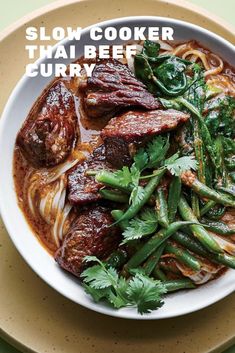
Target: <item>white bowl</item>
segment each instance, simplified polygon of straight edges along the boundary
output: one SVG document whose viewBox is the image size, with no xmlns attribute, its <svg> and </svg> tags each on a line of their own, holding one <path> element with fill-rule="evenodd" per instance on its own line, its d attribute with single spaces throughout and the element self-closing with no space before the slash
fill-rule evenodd
<svg viewBox="0 0 235 353">
<path fill-rule="evenodd" d="M 168 295 L 165 299 L 165 304 L 162 308 L 147 315 L 142 316 L 132 308 L 115 310 L 103 304 L 96 304 L 86 294 L 76 278 L 62 271 L 49 254 L 40 244 L 27 223 L 24 216 L 17 203 L 17 199 L 14 187 L 13 172 L 13 153 L 16 136 L 31 107 L 36 99 L 52 79 L 39 76 L 35 78 L 30 78 L 23 76 L 14 89 L 6 105 L 0 123 L 0 149 L 1 153 L 0 168 L 0 208 L 2 217 L 11 238 L 16 247 L 25 260 L 40 277 L 56 290 L 73 301 L 95 311 L 113 316 L 132 319 L 153 319 L 168 318 L 189 313 L 206 307 L 225 297 L 235 290 L 235 271 L 229 269 L 223 276 L 204 285 L 194 290 L 187 290 Z M 220 55 L 232 65 L 234 61 L 235 51 L 233 45 L 217 35 L 202 28 L 182 21 L 159 17 L 129 17 L 107 21 L 97 24 L 102 27 L 114 26 L 118 28 L 124 26 L 171 26 L 175 28 L 174 40 L 188 40 L 195 39 L 215 53 Z M 84 44 L 90 44 L 88 35 L 90 27 L 83 29 L 81 40 L 81 45 L 77 46 L 77 58 L 82 54 L 81 50 Z M 74 43 L 66 39 L 59 43 L 68 46 Z M 51 59 L 41 60 L 41 62 L 56 62 Z M 70 60 L 62 60 L 63 63 L 68 64 Z M 105 40 L 98 44 L 108 44 Z"/>
</svg>

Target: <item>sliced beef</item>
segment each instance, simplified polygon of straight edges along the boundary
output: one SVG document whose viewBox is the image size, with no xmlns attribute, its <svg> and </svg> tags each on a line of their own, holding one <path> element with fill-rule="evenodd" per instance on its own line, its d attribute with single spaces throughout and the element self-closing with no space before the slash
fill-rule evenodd
<svg viewBox="0 0 235 353">
<path fill-rule="evenodd" d="M 189 119 L 189 115 L 172 109 L 167 110 L 156 110 L 144 112 L 142 111 L 129 111 L 117 117 L 112 118 L 101 132 L 101 136 L 104 141 L 106 149 L 106 158 L 117 167 L 121 167 L 122 165 L 126 165 L 130 163 L 133 152 L 138 144 L 147 142 L 153 136 L 175 129 L 179 124 L 183 123 Z"/>
<path fill-rule="evenodd" d="M 80 214 L 74 222 L 71 228 L 65 237 L 63 244 L 57 251 L 55 255 L 55 259 L 62 268 L 70 272 L 76 276 L 79 276 L 85 267 L 83 260 L 85 256 L 92 255 L 96 256 L 101 259 L 105 259 L 118 247 L 120 240 L 120 229 L 116 226 L 110 227 L 113 222 L 113 219 L 108 208 L 97 206 L 92 206 Z"/>
<path fill-rule="evenodd" d="M 87 170 L 100 170 L 104 169 L 108 170 L 112 170 L 114 168 L 106 161 L 105 150 L 104 145 L 101 145 L 93 151 L 92 155 L 88 159 L 81 163 L 76 165 L 70 172 L 68 176 L 68 198 L 71 203 L 76 205 L 80 205 L 92 202 L 98 201 L 101 197 L 98 191 L 104 185 L 97 182 L 93 176 L 87 176 L 86 173 Z"/>
<path fill-rule="evenodd" d="M 34 165 L 38 167 L 47 167 L 54 166 L 64 161 L 69 154 L 77 137 L 77 119 L 73 95 L 70 92 L 61 81 L 55 81 L 42 95 L 33 107 L 28 116 L 17 137 L 17 142 L 26 159 Z"/>
<path fill-rule="evenodd" d="M 142 82 L 138 81 L 126 65 L 123 64 L 116 60 L 108 59 L 110 60 L 99 60 L 93 72 L 92 77 L 88 78 L 87 83 L 87 93 L 84 101 L 87 112 L 90 117 L 97 118 L 104 116 L 108 116 L 111 117 L 122 108 L 131 107 L 140 107 L 149 110 L 156 109 L 159 107 L 159 103 L 153 95 L 147 91 L 146 87 Z"/>
</svg>

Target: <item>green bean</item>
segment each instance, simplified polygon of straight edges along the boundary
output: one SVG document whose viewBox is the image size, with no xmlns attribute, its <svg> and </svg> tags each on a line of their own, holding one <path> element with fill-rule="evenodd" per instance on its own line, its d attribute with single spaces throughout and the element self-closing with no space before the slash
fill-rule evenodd
<svg viewBox="0 0 235 353">
<path fill-rule="evenodd" d="M 221 254 L 213 254 L 213 257 L 216 261 L 217 262 L 222 264 L 233 269 L 235 269 L 235 256 L 232 256 L 225 253 Z"/>
<path fill-rule="evenodd" d="M 207 219 L 203 218 L 201 221 L 202 225 L 211 231 L 217 233 L 217 234 L 226 235 L 230 235 L 235 234 L 235 229 L 233 229 L 229 228 L 227 224 L 221 221 L 219 222 L 211 221 Z"/>
<path fill-rule="evenodd" d="M 115 221 L 119 221 L 123 215 L 125 213 L 121 210 L 113 210 L 112 209 L 111 214 Z M 120 221 L 119 223 L 119 227 L 124 231 L 127 227 L 129 222 L 124 220 L 125 221 Z"/>
<path fill-rule="evenodd" d="M 203 207 L 200 212 L 201 217 L 202 216 L 205 215 L 208 211 L 216 205 L 216 202 L 211 200 L 207 202 Z"/>
<path fill-rule="evenodd" d="M 235 172 L 231 172 L 230 174 L 229 172 L 229 175 L 234 183 L 235 181 Z"/>
<path fill-rule="evenodd" d="M 158 221 L 161 226 L 165 228 L 167 228 L 169 224 L 168 213 L 168 208 L 164 190 L 161 186 L 157 191 L 156 204 L 156 210 L 158 218 Z"/>
<path fill-rule="evenodd" d="M 210 260 L 215 262 L 220 263 L 228 267 L 235 269 L 235 257 L 227 254 L 226 253 L 216 254 L 207 252 L 197 240 L 191 236 L 180 232 L 177 232 L 171 237 L 180 244 L 187 247 L 187 248 L 193 252 Z M 159 265 L 162 267 L 162 264 Z M 164 270 L 164 265 L 163 268 Z"/>
<path fill-rule="evenodd" d="M 167 278 L 163 271 L 157 266 L 156 266 L 153 271 L 153 277 L 154 277 L 161 280 L 162 281 L 166 281 L 167 279 Z"/>
<path fill-rule="evenodd" d="M 193 213 L 194 213 L 197 218 L 201 217 L 200 216 L 199 198 L 198 197 L 193 191 L 192 193 L 191 200 Z"/>
<path fill-rule="evenodd" d="M 174 221 L 177 210 L 178 204 L 180 198 L 181 190 L 181 180 L 179 177 L 175 176 L 172 181 L 169 188 L 168 204 L 169 216 L 168 215 L 170 224 L 171 223 Z"/>
<path fill-rule="evenodd" d="M 182 97 L 179 97 L 174 100 L 183 105 L 195 115 L 199 120 L 201 127 L 201 133 L 205 147 L 206 148 L 215 167 L 217 170 L 217 158 L 216 153 L 214 149 L 214 144 L 207 126 L 205 123 L 204 119 L 196 107 L 192 104 Z"/>
<path fill-rule="evenodd" d="M 113 188 L 123 192 L 129 194 L 131 193 L 133 189 L 133 185 L 129 184 L 131 185 L 126 186 L 120 185 L 120 181 L 119 180 L 115 175 L 114 173 L 104 170 L 96 172 L 94 171 L 89 171 L 89 174 L 93 172 L 96 177 L 96 181 L 105 185 Z M 105 189 L 102 189 L 101 193 L 103 193 L 102 197 L 106 198 L 103 195 L 107 196 L 107 199 L 110 197 L 110 201 L 112 196 L 111 191 L 108 193 L 109 190 Z M 152 195 L 148 201 L 152 206 L 155 202 L 155 199 Z M 160 171 L 156 171 L 153 175 L 154 176 L 158 176 Z M 123 200 L 124 200 L 124 193 L 123 195 Z M 112 200 L 118 202 L 120 201 L 114 200 Z M 161 169 L 160 173 L 163 171 Z M 128 200 L 130 199 L 125 198 Z M 127 202 L 125 201 L 123 201 L 123 202 Z M 117 195 L 113 196 L 114 197 Z"/>
<path fill-rule="evenodd" d="M 233 197 L 234 199 L 235 195 L 235 191 L 234 184 L 232 188 L 226 187 L 221 186 L 217 187 L 217 190 L 225 193 Z"/>
<path fill-rule="evenodd" d="M 155 234 L 131 257 L 125 266 L 126 266 L 127 270 L 131 269 L 136 268 L 140 265 L 167 239 L 179 229 L 183 226 L 188 225 L 194 224 L 194 222 L 187 222 L 180 221 L 172 223 L 171 223 L 168 228 L 164 229 L 162 229 Z"/>
<path fill-rule="evenodd" d="M 157 265 L 165 247 L 165 243 L 162 243 L 157 249 L 147 260 L 143 266 L 144 270 L 147 275 L 151 275 L 152 272 Z"/>
<path fill-rule="evenodd" d="M 124 186 L 125 185 L 120 185 L 120 180 L 114 175 L 116 174 L 105 170 L 103 170 L 97 173 L 95 178 L 97 182 L 98 182 L 116 189 L 130 193 L 132 191 L 133 187 L 132 185 Z"/>
<path fill-rule="evenodd" d="M 169 292 L 176 291 L 182 289 L 192 289 L 196 287 L 194 283 L 189 279 L 185 279 L 187 278 L 183 279 L 171 280 L 165 281 L 163 282 L 166 287 L 168 293 Z"/>
<path fill-rule="evenodd" d="M 234 171 L 235 167 L 235 164 L 234 157 L 230 158 L 225 158 L 227 168 L 232 171 Z"/>
<path fill-rule="evenodd" d="M 119 221 L 122 220 L 128 220 L 134 217 L 140 210 L 150 198 L 160 181 L 162 177 L 166 171 L 165 169 L 161 169 L 158 174 L 151 179 L 145 187 L 143 191 L 142 197 L 140 198 L 135 202 L 133 202 L 127 210 Z"/>
<path fill-rule="evenodd" d="M 198 225 L 191 225 L 190 228 L 192 231 L 195 237 L 209 250 L 216 253 L 221 252 L 223 251 L 217 243 L 213 238 L 202 226 Z M 182 195 L 179 204 L 179 211 L 181 215 L 182 218 L 187 221 L 193 221 L 197 223 L 198 223 L 198 221 L 196 217 L 193 213 L 186 200 Z"/>
<path fill-rule="evenodd" d="M 205 183 L 205 166 L 204 157 L 203 144 L 201 136 L 200 126 L 199 125 L 199 121 L 197 118 L 193 117 L 193 121 L 194 137 L 194 147 L 195 155 L 198 165 L 198 171 L 197 169 L 198 175 L 198 179 L 203 183 Z"/>
<path fill-rule="evenodd" d="M 124 265 L 127 259 L 127 252 L 123 249 L 118 249 L 111 254 L 106 262 L 107 265 L 112 267 L 115 268 L 119 268 Z"/>
<path fill-rule="evenodd" d="M 223 186 L 227 186 L 228 184 L 228 174 L 227 169 L 224 162 L 224 149 L 223 144 L 222 137 L 220 134 L 215 140 L 214 145 L 215 143 L 215 149 L 217 156 L 218 170 L 221 177 L 221 181 Z M 216 177 L 218 177 L 217 174 Z"/>
<path fill-rule="evenodd" d="M 196 238 L 187 234 L 180 232 L 175 232 L 177 233 L 173 234 L 172 239 L 174 240 L 181 245 L 201 256 L 205 256 L 204 257 L 208 256 L 208 252 L 207 251 Z"/>
<path fill-rule="evenodd" d="M 221 219 L 221 218 L 224 214 L 226 211 L 226 207 L 221 205 L 217 205 L 217 206 L 208 211 L 206 215 L 207 215 L 207 217 L 213 220 L 217 220 Z"/>
<path fill-rule="evenodd" d="M 113 190 L 101 189 L 99 192 L 101 196 L 105 199 L 120 203 L 128 203 L 129 199 L 129 197 L 128 195 L 123 193 L 119 191 Z"/>
<path fill-rule="evenodd" d="M 178 247 L 170 243 L 168 243 L 165 248 L 165 253 L 172 254 L 176 257 L 175 258 L 190 268 L 196 271 L 199 271 L 201 268 L 200 262 L 191 254 L 185 249 L 181 248 Z"/>
<path fill-rule="evenodd" d="M 192 190 L 200 196 L 203 197 L 207 198 L 225 206 L 228 206 L 235 207 L 235 200 L 233 200 L 228 196 L 221 194 L 202 183 L 191 173 L 190 174 L 186 172 L 183 176 L 182 174 L 182 180 L 187 186 L 191 187 Z"/>
</svg>

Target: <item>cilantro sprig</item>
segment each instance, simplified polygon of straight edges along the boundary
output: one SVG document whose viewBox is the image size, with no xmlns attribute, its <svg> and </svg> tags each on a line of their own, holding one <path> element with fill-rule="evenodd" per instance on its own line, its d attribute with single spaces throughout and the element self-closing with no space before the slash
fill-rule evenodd
<svg viewBox="0 0 235 353">
<path fill-rule="evenodd" d="M 155 232 L 157 228 L 158 224 L 158 220 L 157 215 L 154 209 L 146 208 L 141 212 L 139 217 L 136 217 L 131 220 L 126 228 L 123 233 L 123 239 L 122 244 L 128 243 L 129 241 L 134 240 L 140 239 L 145 236 L 149 235 Z"/>
<path fill-rule="evenodd" d="M 169 135 L 167 136 L 157 136 L 155 137 L 149 142 L 145 148 L 141 148 L 139 149 L 134 157 L 134 164 L 137 169 L 141 171 L 145 169 L 157 168 L 164 159 L 168 151 L 170 146 L 169 139 Z"/>
<path fill-rule="evenodd" d="M 129 201 L 129 207 L 119 220 L 117 220 L 114 224 L 120 223 L 121 221 L 133 219 L 148 201 L 156 189 L 167 169 L 172 175 L 179 176 L 185 171 L 190 169 L 197 170 L 197 164 L 192 156 L 179 157 L 179 153 L 175 154 L 166 160 L 166 155 L 169 148 L 169 142 L 167 137 L 158 136 L 148 143 L 146 147 L 139 150 L 134 158 L 134 162 L 130 168 L 126 166 L 119 170 L 113 173 L 104 171 L 99 172 L 96 176 L 96 180 L 115 189 L 120 189 L 130 194 Z M 144 175 L 144 178 L 149 178 L 148 184 L 144 187 L 140 184 L 141 173 L 150 169 L 150 166 L 152 170 L 155 167 L 159 169 L 150 172 L 150 175 Z"/>
<path fill-rule="evenodd" d="M 97 302 L 103 300 L 107 302 L 116 308 L 129 307 L 136 307 L 138 312 L 141 314 L 146 314 L 157 309 L 163 305 L 163 296 L 167 291 L 165 286 L 161 281 L 153 279 L 147 276 L 140 270 L 136 270 L 131 278 L 126 280 L 124 277 L 118 275 L 117 271 L 113 267 L 109 267 L 95 256 L 86 256 L 84 261 L 97 263 L 96 264 L 86 269 L 81 275 L 83 279 L 83 285 L 87 293 Z"/>
<path fill-rule="evenodd" d="M 177 176 L 179 176 L 184 172 L 191 169 L 195 171 L 196 169 L 197 171 L 197 163 L 194 157 L 192 156 L 187 156 L 179 157 L 179 153 L 177 153 L 175 154 L 166 160 L 164 165 L 172 175 Z"/>
</svg>

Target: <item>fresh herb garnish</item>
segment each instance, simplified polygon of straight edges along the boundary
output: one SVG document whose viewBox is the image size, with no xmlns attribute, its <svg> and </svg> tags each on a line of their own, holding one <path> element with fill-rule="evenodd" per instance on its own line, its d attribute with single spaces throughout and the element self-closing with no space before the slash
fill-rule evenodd
<svg viewBox="0 0 235 353">
<path fill-rule="evenodd" d="M 136 307 L 140 314 L 145 314 L 157 309 L 163 305 L 163 295 L 167 292 L 166 288 L 162 282 L 158 280 L 155 280 L 147 276 L 140 270 L 135 270 L 135 272 L 131 278 L 126 280 L 124 277 L 118 275 L 116 269 L 109 267 L 103 262 L 94 256 L 87 256 L 83 261 L 90 262 L 95 262 L 96 264 L 86 269 L 81 275 L 83 279 L 83 285 L 87 293 L 91 295 L 96 302 L 103 300 L 107 302 L 116 308 L 127 307 Z"/>
<path fill-rule="evenodd" d="M 177 153 L 166 160 L 164 166 L 169 170 L 171 174 L 175 176 L 179 176 L 184 172 L 191 169 L 195 171 L 196 169 L 197 171 L 197 163 L 194 157 L 192 156 L 187 156 L 179 157 L 178 159 L 178 153 Z"/>
<path fill-rule="evenodd" d="M 140 239 L 145 236 L 149 235 L 155 232 L 157 228 L 158 224 L 158 219 L 156 213 L 154 209 L 146 208 L 140 213 L 139 217 L 136 217 L 131 220 L 130 221 L 127 227 L 124 231 L 122 235 L 123 235 L 123 239 L 122 244 L 124 244 L 132 240 L 135 240 Z"/>
</svg>

